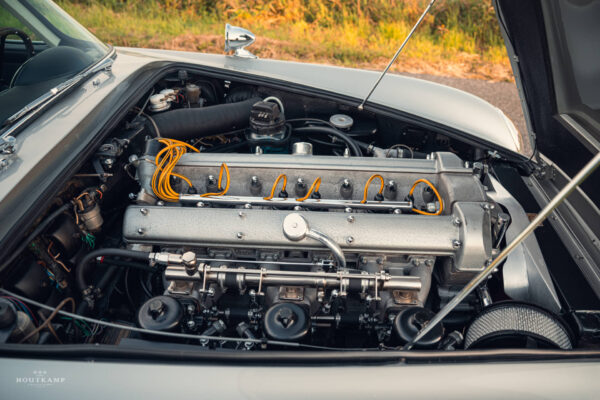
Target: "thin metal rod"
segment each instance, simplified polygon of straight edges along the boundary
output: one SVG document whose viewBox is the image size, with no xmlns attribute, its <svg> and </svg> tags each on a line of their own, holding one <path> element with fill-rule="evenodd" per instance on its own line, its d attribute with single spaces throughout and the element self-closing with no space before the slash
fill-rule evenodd
<svg viewBox="0 0 600 400">
<path fill-rule="evenodd" d="M 426 8 L 401 45 L 397 51 L 394 56 L 383 71 L 374 85 L 368 94 L 362 102 L 358 107 L 358 110 L 363 110 L 365 104 L 390 68 L 393 64 L 405 46 L 425 17 L 435 2 L 437 0 L 431 0 L 429 4 Z"/>
<path fill-rule="evenodd" d="M 505 248 L 497 257 L 476 276 L 449 302 L 420 330 L 412 340 L 403 347 L 403 350 L 410 350 L 412 347 L 438 324 L 476 288 L 480 285 L 509 254 L 525 239 L 557 208 L 600 164 L 600 151 L 588 162 L 566 186 L 545 206 L 531 223 L 510 243 Z"/>
</svg>

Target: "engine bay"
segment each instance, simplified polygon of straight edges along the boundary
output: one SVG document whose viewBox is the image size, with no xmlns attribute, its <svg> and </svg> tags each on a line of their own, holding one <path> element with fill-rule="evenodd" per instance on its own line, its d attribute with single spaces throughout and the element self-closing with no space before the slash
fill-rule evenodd
<svg viewBox="0 0 600 400">
<path fill-rule="evenodd" d="M 275 349 L 398 349 L 410 341 L 422 327 L 506 246 L 508 228 L 528 223 L 526 213 L 493 175 L 494 165 L 504 162 L 493 153 L 446 134 L 388 116 L 362 111 L 325 97 L 311 97 L 279 89 L 206 77 L 193 71 L 179 70 L 162 77 L 139 101 L 60 192 L 45 216 L 27 230 L 28 236 L 4 273 L 4 288 L 14 294 L 0 298 L 0 313 L 7 322 L 0 329 L 0 343 L 96 343 L 117 345 L 128 341 L 185 343 L 216 350 L 261 351 Z M 577 342 L 573 329 L 558 315 L 562 308 L 542 257 L 507 259 L 505 266 L 464 300 L 451 314 L 414 345 L 419 349 L 538 348 L 573 349 Z M 530 254 L 542 254 L 534 238 L 523 247 Z M 53 311 L 24 303 L 25 298 L 50 307 Z M 69 311 L 86 319 L 56 314 L 56 310 Z M 514 277 L 530 275 L 525 284 Z"/>
</svg>

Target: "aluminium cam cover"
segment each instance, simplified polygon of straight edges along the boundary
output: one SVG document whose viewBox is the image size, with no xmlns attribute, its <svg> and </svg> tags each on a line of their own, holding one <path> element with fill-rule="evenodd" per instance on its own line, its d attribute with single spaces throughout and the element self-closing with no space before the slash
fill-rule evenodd
<svg viewBox="0 0 600 400">
<path fill-rule="evenodd" d="M 458 268 L 479 270 L 490 257 L 492 249 L 490 215 L 478 202 L 459 202 L 454 204 L 452 215 L 429 216 L 397 214 L 355 213 L 351 223 L 346 213 L 332 212 L 299 212 L 307 221 L 310 227 L 328 236 L 346 252 L 437 255 L 442 256 L 453 256 Z M 126 211 L 123 223 L 123 236 L 128 243 L 206 247 L 321 250 L 325 249 L 321 243 L 309 238 L 299 241 L 290 241 L 283 232 L 283 220 L 291 211 L 276 210 L 205 208 L 170 206 L 140 206 L 129 206 Z M 466 219 L 467 223 L 455 224 L 456 218 Z"/>
</svg>

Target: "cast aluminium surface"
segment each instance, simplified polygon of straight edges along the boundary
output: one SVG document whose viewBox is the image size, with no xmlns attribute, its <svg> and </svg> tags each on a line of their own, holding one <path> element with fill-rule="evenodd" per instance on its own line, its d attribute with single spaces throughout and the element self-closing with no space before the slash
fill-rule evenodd
<svg viewBox="0 0 600 400">
<path fill-rule="evenodd" d="M 478 270 L 491 256 L 490 214 L 477 202 L 456 202 L 451 215 L 427 216 L 400 214 L 355 213 L 350 221 L 347 213 L 321 213 L 301 211 L 295 213 L 304 217 L 311 228 L 327 236 L 346 252 L 408 254 L 453 256 L 458 267 L 464 270 Z M 310 238 L 299 241 L 290 240 L 283 231 L 283 224 L 290 211 L 249 209 L 241 211 L 236 209 L 157 206 L 134 205 L 126 210 L 123 222 L 123 238 L 130 243 L 137 243 L 167 245 L 212 246 L 230 248 L 257 248 L 284 249 L 297 248 L 319 250 L 325 248 L 323 244 Z M 469 222 L 457 224 L 456 219 Z"/>
<path fill-rule="evenodd" d="M 571 193 L 597 169 L 600 164 L 600 153 L 597 153 L 551 200 L 543 207 L 537 215 L 507 246 L 466 285 L 426 324 L 422 327 L 412 340 L 403 347 L 403 350 L 409 350 L 434 327 L 438 324 L 475 289 L 490 276 L 507 257 L 512 252 L 560 205 L 564 202 Z"/>
</svg>

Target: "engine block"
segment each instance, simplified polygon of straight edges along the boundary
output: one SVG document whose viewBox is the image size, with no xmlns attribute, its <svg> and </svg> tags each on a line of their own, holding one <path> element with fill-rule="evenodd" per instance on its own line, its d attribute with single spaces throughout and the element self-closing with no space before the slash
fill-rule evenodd
<svg viewBox="0 0 600 400">
<path fill-rule="evenodd" d="M 152 181 L 156 166 L 152 153 L 139 159 L 138 176 L 142 189 L 138 197 L 138 204 L 127 208 L 124 218 L 123 236 L 130 245 L 153 247 L 172 254 L 192 254 L 193 262 L 184 265 L 170 258 L 165 273 L 171 295 L 199 295 L 210 293 L 214 300 L 231 291 L 265 296 L 268 305 L 286 302 L 304 303 L 312 311 L 329 304 L 332 298 L 354 293 L 377 309 L 382 317 L 391 310 L 406 304 L 423 305 L 430 291 L 434 263 L 440 263 L 447 286 L 463 281 L 479 270 L 492 255 L 492 215 L 484 187 L 468 166 L 454 154 L 440 152 L 429 155 L 427 159 L 379 158 L 352 158 L 304 155 L 260 154 L 216 154 L 186 153 L 178 162 L 175 172 L 191 180 L 194 189 L 189 190 L 184 182 L 179 182 L 178 190 L 181 194 L 178 203 L 163 203 L 153 196 Z M 409 188 L 419 179 L 426 179 L 438 189 L 444 207 L 441 215 L 418 215 L 412 208 L 434 209 L 442 205 L 418 190 L 408 197 Z M 223 161 L 228 165 L 230 182 L 227 193 L 221 196 L 202 196 L 201 193 L 219 190 L 217 178 Z M 310 183 L 320 177 L 318 196 L 307 197 Z M 287 187 L 272 187 L 281 173 L 286 175 Z M 375 173 L 383 179 L 372 183 L 370 190 L 364 186 Z M 382 195 L 374 195 L 378 186 Z"/>
</svg>

